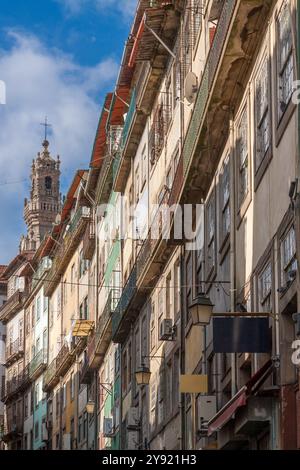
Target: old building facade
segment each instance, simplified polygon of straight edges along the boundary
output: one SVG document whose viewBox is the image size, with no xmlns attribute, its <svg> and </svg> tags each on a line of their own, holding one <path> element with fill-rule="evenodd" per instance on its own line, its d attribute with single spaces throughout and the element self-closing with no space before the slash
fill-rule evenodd
<svg viewBox="0 0 300 470">
<path fill-rule="evenodd" d="M 9 448 L 88 449 L 299 449 L 299 369 L 292 359 L 299 328 L 299 214 L 298 198 L 299 158 L 297 106 L 293 98 L 297 69 L 296 43 L 299 32 L 296 27 L 297 1 L 189 0 L 139 0 L 114 91 L 105 96 L 88 170 L 78 170 L 60 208 L 58 160 L 48 163 L 48 142 L 33 167 L 33 188 L 30 202 L 26 202 L 24 213 L 29 235 L 20 244 L 26 250 L 6 267 L 2 276 L 7 286 L 7 302 L 0 310 L 0 318 L 6 329 L 6 359 L 5 386 L 6 429 L 3 437 Z M 212 310 L 212 319 L 195 321 L 194 313 L 205 306 Z M 23 385 L 12 394 L 9 389 L 21 372 Z M 9 300 L 16 290 L 22 298 L 17 305 Z M 252 326 L 263 325 L 263 334 L 257 336 Z"/>
</svg>

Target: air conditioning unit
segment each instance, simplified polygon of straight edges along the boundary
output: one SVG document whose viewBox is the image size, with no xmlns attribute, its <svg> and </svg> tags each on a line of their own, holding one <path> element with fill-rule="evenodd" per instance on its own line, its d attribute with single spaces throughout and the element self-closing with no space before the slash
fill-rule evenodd
<svg viewBox="0 0 300 470">
<path fill-rule="evenodd" d="M 173 340 L 174 333 L 173 328 L 173 324 L 172 319 L 163 319 L 160 324 L 159 331 L 159 340 Z"/>
<path fill-rule="evenodd" d="M 199 396 L 198 399 L 198 432 L 205 432 L 207 429 L 207 424 L 215 415 L 217 411 L 216 402 L 216 397 L 214 396 Z"/>
<path fill-rule="evenodd" d="M 109 438 L 114 436 L 113 419 L 111 418 L 104 418 L 103 425 L 103 436 Z"/>
<path fill-rule="evenodd" d="M 63 437 L 63 450 L 71 450 L 71 434 L 64 434 Z"/>
</svg>

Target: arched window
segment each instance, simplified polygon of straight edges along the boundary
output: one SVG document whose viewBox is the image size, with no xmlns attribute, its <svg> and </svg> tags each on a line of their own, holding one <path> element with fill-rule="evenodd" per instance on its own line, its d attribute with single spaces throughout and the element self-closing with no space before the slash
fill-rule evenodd
<svg viewBox="0 0 300 470">
<path fill-rule="evenodd" d="M 45 179 L 45 188 L 47 192 L 47 193 L 51 193 L 52 191 L 52 178 L 50 176 L 46 176 Z"/>
</svg>

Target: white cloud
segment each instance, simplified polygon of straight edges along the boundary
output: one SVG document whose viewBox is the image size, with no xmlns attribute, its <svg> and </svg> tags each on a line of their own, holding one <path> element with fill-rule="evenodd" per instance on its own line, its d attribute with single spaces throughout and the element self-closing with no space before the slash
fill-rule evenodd
<svg viewBox="0 0 300 470">
<path fill-rule="evenodd" d="M 17 251 L 19 238 L 22 230 L 22 217 L 23 199 L 29 195 L 29 178 L 31 162 L 40 149 L 44 130 L 40 125 L 46 114 L 53 127 L 52 134 L 49 138 L 52 155 L 60 154 L 62 162 L 62 181 L 65 185 L 64 191 L 72 178 L 76 168 L 88 165 L 101 107 L 96 102 L 94 96 L 98 96 L 110 90 L 118 70 L 118 65 L 110 58 L 104 60 L 94 67 L 82 67 L 75 63 L 72 58 L 57 50 L 48 51 L 37 38 L 20 32 L 10 31 L 9 34 L 14 44 L 10 51 L 0 51 L 0 78 L 5 81 L 7 90 L 7 104 L 0 107 L 0 219 L 6 223 L 1 223 L 0 244 L 0 263 L 8 260 Z M 4 182 L 18 181 L 27 179 L 26 183 L 3 185 Z"/>
<path fill-rule="evenodd" d="M 109 13 L 109 11 L 115 10 L 117 13 L 121 13 L 123 17 L 129 18 L 134 15 L 137 4 L 137 0 L 80 0 L 55 0 L 63 5 L 66 10 L 68 14 L 75 15 L 79 14 L 84 7 L 90 6 L 98 11 L 102 13 Z"/>
</svg>

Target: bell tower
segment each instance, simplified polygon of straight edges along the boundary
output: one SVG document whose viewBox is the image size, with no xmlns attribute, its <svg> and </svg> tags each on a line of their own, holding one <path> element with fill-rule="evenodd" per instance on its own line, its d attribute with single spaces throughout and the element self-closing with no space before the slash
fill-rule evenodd
<svg viewBox="0 0 300 470">
<path fill-rule="evenodd" d="M 24 205 L 24 219 L 27 226 L 27 235 L 21 238 L 20 251 L 31 250 L 36 250 L 46 234 L 51 231 L 57 215 L 61 210 L 60 177 L 60 160 L 58 155 L 56 159 L 52 158 L 49 152 L 49 142 L 45 139 L 42 145 L 42 151 L 37 153 L 37 157 L 32 161 L 31 176 L 31 186 L 30 199 L 25 198 Z"/>
</svg>

